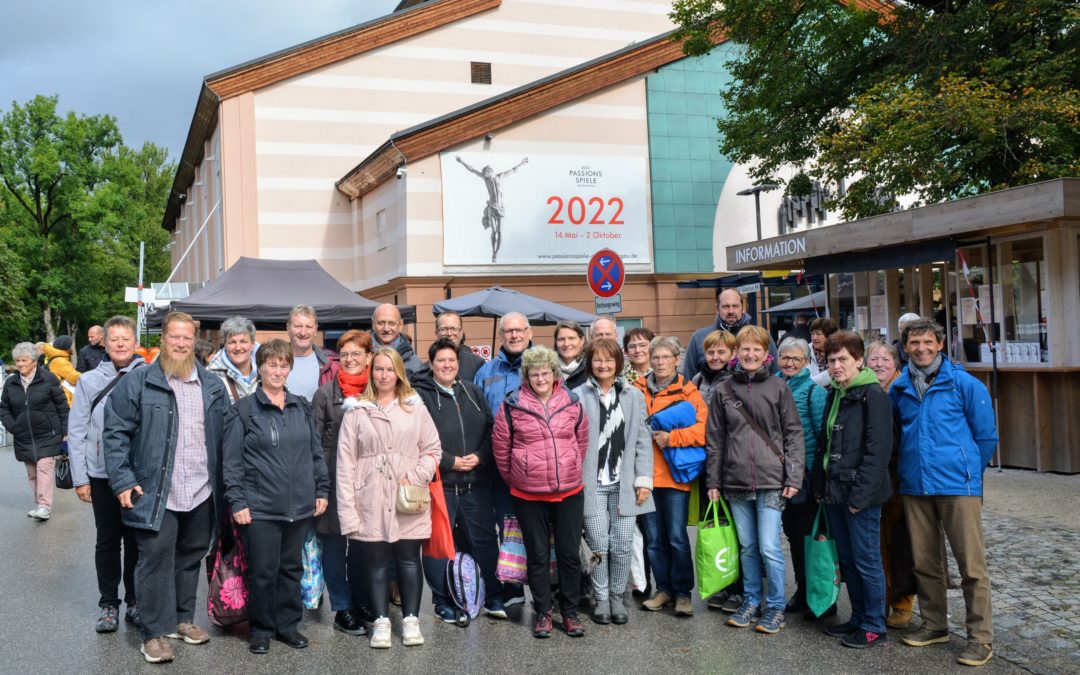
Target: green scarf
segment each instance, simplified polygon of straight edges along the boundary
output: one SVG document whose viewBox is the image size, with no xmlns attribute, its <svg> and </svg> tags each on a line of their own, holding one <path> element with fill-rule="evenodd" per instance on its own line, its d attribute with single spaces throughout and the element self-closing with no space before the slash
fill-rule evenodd
<svg viewBox="0 0 1080 675">
<path fill-rule="evenodd" d="M 827 469 L 831 449 L 832 433 L 839 410 L 841 400 L 851 388 L 870 384 L 879 385 L 876 375 L 870 368 L 863 367 L 857 375 L 846 386 L 842 386 L 834 379 L 830 380 L 834 393 L 830 408 L 827 415 L 826 424 L 826 446 L 822 457 L 823 465 Z"/>
</svg>

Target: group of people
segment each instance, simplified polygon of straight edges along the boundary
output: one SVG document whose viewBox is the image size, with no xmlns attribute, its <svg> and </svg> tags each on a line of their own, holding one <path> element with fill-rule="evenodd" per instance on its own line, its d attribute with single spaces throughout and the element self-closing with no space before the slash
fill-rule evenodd
<svg viewBox="0 0 1080 675">
<path fill-rule="evenodd" d="M 634 327 L 618 342 L 615 321 L 602 316 L 587 330 L 569 321 L 556 326 L 553 348 L 535 344 L 527 317 L 514 311 L 499 318 L 500 351 L 487 363 L 466 346 L 461 316 L 441 313 L 426 365 L 415 355 L 396 306 L 380 305 L 369 331 L 350 330 L 337 339 L 336 353 L 316 346 L 317 316 L 310 306 L 294 307 L 286 327 L 289 339 L 257 343 L 253 323 L 239 316 L 220 325 L 220 352 L 196 359 L 196 321 L 184 313 L 169 313 L 163 324 L 160 356 L 150 364 L 136 354 L 135 325 L 123 316 L 103 326 L 105 358 L 77 381 L 70 415 L 57 381 L 35 371 L 36 358 L 21 344 L 12 352 L 20 375 L 5 382 L 0 413 L 37 492 L 55 444 L 66 432 L 76 492 L 94 507 L 100 614 L 96 630 L 117 631 L 122 579 L 127 619 L 139 627 L 145 660 L 156 664 L 175 658 L 168 638 L 199 645 L 211 637 L 193 621 L 198 573 L 216 539 L 238 532 L 246 558 L 251 653 L 266 654 L 274 639 L 296 649 L 309 644 L 300 631 L 304 540 L 313 529 L 320 545 L 335 630 L 368 637 L 371 648 L 391 648 L 390 599 L 401 604 L 401 642 L 407 646 L 423 644 L 419 618 L 425 574 L 439 620 L 468 623 L 446 588 L 445 563 L 428 556 L 433 511 L 416 506 L 417 493 L 438 486 L 458 548 L 472 553 L 487 588 L 483 611 L 497 620 L 525 599 L 524 584 L 499 581 L 500 542 L 520 535 L 533 607 L 532 635 L 548 638 L 557 624 L 572 638 L 586 633 L 578 608 L 591 595 L 591 619 L 598 624 L 626 624 L 635 534 L 639 534 L 655 594 L 642 598 L 641 609 L 693 616 L 694 572 L 687 523 L 702 504 L 691 502 L 692 485 L 667 463 L 674 450 L 704 447 L 706 459 L 699 485 L 707 500 L 727 500 L 740 541 L 741 578 L 706 604 L 730 612 L 729 625 L 775 634 L 785 626 L 785 613 L 807 610 L 801 546 L 821 503 L 828 517 L 852 607 L 850 620 L 825 628 L 845 646 L 865 648 L 885 643 L 886 626 L 908 626 L 917 587 L 923 623 L 903 635 L 905 644 L 921 646 L 948 641 L 942 531 L 948 538 L 963 574 L 969 642 L 959 661 L 979 666 L 992 656 L 989 591 L 979 516 L 983 472 L 997 439 L 986 387 L 943 356 L 941 327 L 922 318 L 906 325 L 900 340 L 911 360 L 905 369 L 891 345 L 870 345 L 826 318 L 811 323 L 811 341 L 789 337 L 779 345 L 745 313 L 740 295 L 728 290 L 718 296 L 716 324 L 695 332 L 685 353 L 678 339 Z M 797 588 L 788 599 L 780 530 L 789 538 Z M 585 564 L 580 550 L 583 538 L 592 558 Z"/>
</svg>

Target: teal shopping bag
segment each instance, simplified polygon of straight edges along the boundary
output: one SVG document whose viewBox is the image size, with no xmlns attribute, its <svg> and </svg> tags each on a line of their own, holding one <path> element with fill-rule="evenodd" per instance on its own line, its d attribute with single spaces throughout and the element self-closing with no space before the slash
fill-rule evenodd
<svg viewBox="0 0 1080 675">
<path fill-rule="evenodd" d="M 804 537 L 804 548 L 806 583 L 806 599 L 809 607 L 815 616 L 819 617 L 835 604 L 840 593 L 841 576 L 836 543 L 831 534 L 824 504 L 820 504 L 810 535 Z M 819 523 L 824 520 L 824 533 L 819 532 Z"/>
<path fill-rule="evenodd" d="M 722 498 L 716 502 L 710 502 L 703 517 L 698 524 L 695 560 L 698 579 L 698 589 L 702 599 L 706 599 L 730 585 L 739 578 L 739 546 L 733 520 L 726 502 Z M 724 520 L 720 520 L 718 508 L 723 508 Z"/>
</svg>

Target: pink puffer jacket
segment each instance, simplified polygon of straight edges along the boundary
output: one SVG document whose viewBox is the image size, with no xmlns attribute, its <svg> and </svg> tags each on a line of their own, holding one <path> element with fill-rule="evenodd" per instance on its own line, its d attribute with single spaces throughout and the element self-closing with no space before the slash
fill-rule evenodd
<svg viewBox="0 0 1080 675">
<path fill-rule="evenodd" d="M 544 495 L 572 490 L 582 485 L 583 462 L 588 448 L 588 421 L 581 404 L 574 395 L 566 389 L 561 381 L 557 381 L 545 408 L 526 382 L 516 391 L 508 395 L 497 414 L 492 436 L 494 458 L 499 471 L 509 487 L 520 492 Z"/>
</svg>

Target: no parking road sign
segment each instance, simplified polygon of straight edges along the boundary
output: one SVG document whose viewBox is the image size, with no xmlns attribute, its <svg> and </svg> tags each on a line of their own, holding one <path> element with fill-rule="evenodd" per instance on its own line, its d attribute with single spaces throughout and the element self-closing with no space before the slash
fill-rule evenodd
<svg viewBox="0 0 1080 675">
<path fill-rule="evenodd" d="M 600 298 L 611 298 L 619 293 L 625 280 L 625 266 L 620 256 L 610 249 L 601 249 L 591 259 L 588 266 L 587 278 L 590 289 Z"/>
</svg>

